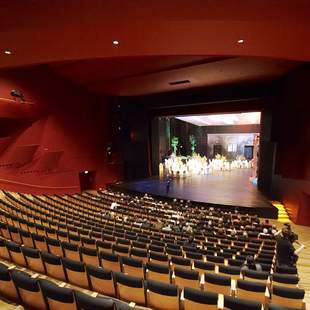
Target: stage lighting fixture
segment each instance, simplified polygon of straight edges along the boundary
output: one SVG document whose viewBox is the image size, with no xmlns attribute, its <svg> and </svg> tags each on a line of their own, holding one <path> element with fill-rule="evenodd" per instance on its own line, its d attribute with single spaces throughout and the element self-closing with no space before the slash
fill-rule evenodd
<svg viewBox="0 0 310 310">
<path fill-rule="evenodd" d="M 84 171 L 84 174 L 88 174 L 88 171 Z"/>
<path fill-rule="evenodd" d="M 17 97 L 18 98 L 23 102 L 25 102 L 25 100 L 24 96 L 22 92 L 18 90 L 11 90 L 10 94 L 14 99 L 15 101 Z"/>
<path fill-rule="evenodd" d="M 244 40 L 243 39 L 239 39 L 237 42 L 240 44 L 244 43 Z"/>
<path fill-rule="evenodd" d="M 112 44 L 113 42 L 113 45 L 119 45 L 119 41 L 115 40 L 113 40 Z"/>
<path fill-rule="evenodd" d="M 5 50 L 4 53 L 7 55 L 11 55 L 13 53 L 9 50 Z"/>
</svg>

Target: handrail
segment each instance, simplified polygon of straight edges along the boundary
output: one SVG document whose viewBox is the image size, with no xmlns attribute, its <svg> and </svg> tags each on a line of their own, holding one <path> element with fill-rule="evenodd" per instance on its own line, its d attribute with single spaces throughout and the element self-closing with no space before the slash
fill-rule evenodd
<svg viewBox="0 0 310 310">
<path fill-rule="evenodd" d="M 11 180 L 3 179 L 0 178 L 0 182 L 7 183 L 11 184 L 20 185 L 37 188 L 52 189 L 74 189 L 79 188 L 79 185 L 71 186 L 48 186 L 32 184 L 15 181 Z"/>
</svg>

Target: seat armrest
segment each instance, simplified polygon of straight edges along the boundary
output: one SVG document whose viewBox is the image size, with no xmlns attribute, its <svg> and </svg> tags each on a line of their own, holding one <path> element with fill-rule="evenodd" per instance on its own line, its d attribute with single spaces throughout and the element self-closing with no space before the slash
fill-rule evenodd
<svg viewBox="0 0 310 310">
<path fill-rule="evenodd" d="M 224 295 L 222 294 L 218 294 L 218 308 L 219 310 L 224 309 Z"/>
</svg>

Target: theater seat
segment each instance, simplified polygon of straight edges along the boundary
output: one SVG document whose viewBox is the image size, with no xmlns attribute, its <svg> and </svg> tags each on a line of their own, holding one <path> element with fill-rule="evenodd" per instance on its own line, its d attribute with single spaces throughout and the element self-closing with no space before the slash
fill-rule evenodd
<svg viewBox="0 0 310 310">
<path fill-rule="evenodd" d="M 38 310 L 46 309 L 46 307 L 42 292 L 37 279 L 31 278 L 28 274 L 19 271 L 13 270 L 11 274 L 12 279 L 18 291 L 22 303 L 27 309 Z"/>
<path fill-rule="evenodd" d="M 63 250 L 61 244 L 61 242 L 57 239 L 47 237 L 46 240 L 47 245 L 48 247 L 48 251 L 53 254 L 55 255 L 62 256 L 64 255 Z"/>
<path fill-rule="evenodd" d="M 264 304 L 266 303 L 270 296 L 269 297 L 269 292 L 267 287 L 266 284 L 262 283 L 258 283 L 253 281 L 239 280 L 238 279 L 236 286 L 236 295 L 238 298 L 254 300 L 258 301 Z"/>
<path fill-rule="evenodd" d="M 29 231 L 20 229 L 19 232 L 20 235 L 22 240 L 22 244 L 28 247 L 34 248 L 34 245 L 31 234 Z"/>
<path fill-rule="evenodd" d="M 199 261 L 200 260 L 195 260 L 194 263 L 194 270 L 197 270 L 202 276 L 205 272 L 210 273 L 215 273 L 215 265 L 214 263 Z"/>
<path fill-rule="evenodd" d="M 228 266 L 220 265 L 218 271 L 218 272 L 220 275 L 229 276 L 233 279 L 236 280 L 240 279 L 240 267 L 234 266 Z"/>
<path fill-rule="evenodd" d="M 99 261 L 97 253 L 97 250 L 95 249 L 88 248 L 84 247 L 80 247 L 80 255 L 82 260 L 85 264 L 89 264 L 94 265 L 94 266 L 99 267 Z"/>
<path fill-rule="evenodd" d="M 267 283 L 269 279 L 269 272 L 261 271 L 249 270 L 245 270 L 243 271 L 242 272 L 244 281 L 245 280 L 246 280 L 258 282 L 262 283 L 267 284 Z"/>
<path fill-rule="evenodd" d="M 115 287 L 112 271 L 110 270 L 104 269 L 100 267 L 96 267 L 92 265 L 86 265 L 86 271 L 90 282 L 91 288 L 91 289 L 101 294 L 111 296 L 116 296 Z"/>
<path fill-rule="evenodd" d="M 115 272 L 120 272 L 121 270 L 119 259 L 119 256 L 115 254 L 102 251 L 99 253 L 100 263 L 103 268 L 109 269 Z"/>
<path fill-rule="evenodd" d="M 9 268 L 5 265 L 0 263 L 0 296 L 4 296 L 7 299 L 15 302 L 19 299 L 18 294 L 10 273 Z"/>
<path fill-rule="evenodd" d="M 129 275 L 144 278 L 144 271 L 143 264 L 142 260 L 138 260 L 130 257 L 121 257 L 121 264 L 123 272 Z"/>
<path fill-rule="evenodd" d="M 168 264 L 169 260 L 167 255 L 158 253 L 159 252 L 150 252 L 149 258 L 150 262 L 156 263 L 157 264 L 161 264 L 167 266 L 168 266 Z"/>
<path fill-rule="evenodd" d="M 214 310 L 218 309 L 218 294 L 210 292 L 206 292 L 199 290 L 191 288 L 185 287 L 183 293 L 183 298 L 184 310 Z"/>
<path fill-rule="evenodd" d="M 204 273 L 204 284 L 203 286 L 205 291 L 209 291 L 214 292 L 219 294 L 230 295 L 231 293 L 231 278 L 226 276 L 222 276 L 215 274 Z"/>
<path fill-rule="evenodd" d="M 178 257 L 172 256 L 170 262 L 172 270 L 178 267 L 185 269 L 187 269 L 191 270 L 192 268 L 191 260 L 186 258 L 180 257 Z"/>
<path fill-rule="evenodd" d="M 140 305 L 145 305 L 145 297 L 144 282 L 142 278 L 139 278 L 120 273 L 116 273 L 115 276 L 117 287 L 117 294 L 120 299 L 129 302 L 133 302 Z"/>
<path fill-rule="evenodd" d="M 168 266 L 160 265 L 162 264 L 157 264 L 150 262 L 146 264 L 146 279 L 149 280 L 162 281 L 160 282 L 170 283 L 171 281 L 171 279 L 170 270 Z"/>
<path fill-rule="evenodd" d="M 298 276 L 293 274 L 289 274 L 273 273 L 272 276 L 272 285 L 275 285 L 288 287 L 295 288 L 298 286 L 299 278 Z"/>
<path fill-rule="evenodd" d="M 21 247 L 21 249 L 26 260 L 28 268 L 32 270 L 40 273 L 43 274 L 45 273 L 45 270 L 43 262 L 41 258 L 40 251 L 37 249 L 35 249 L 24 246 L 25 247 Z"/>
<path fill-rule="evenodd" d="M 20 247 L 20 245 L 13 242 L 7 241 L 6 243 L 6 247 L 10 255 L 12 261 L 16 264 L 23 267 L 26 267 L 26 261 Z"/>
<path fill-rule="evenodd" d="M 61 242 L 62 247 L 65 257 L 71 259 L 71 260 L 80 261 L 80 254 L 78 245 L 63 241 L 64 242 Z"/>
<path fill-rule="evenodd" d="M 299 309 L 305 309 L 305 305 L 303 299 L 304 299 L 305 291 L 302 289 L 296 288 L 292 288 L 284 287 L 273 285 L 272 288 L 272 295 L 271 297 L 272 303 L 283 306 Z"/>
<path fill-rule="evenodd" d="M 261 303 L 256 301 L 242 299 L 229 296 L 224 296 L 224 309 L 237 310 L 262 310 L 263 308 Z"/>
<path fill-rule="evenodd" d="M 75 261 L 68 258 L 63 258 L 62 260 L 65 271 L 65 273 L 69 283 L 78 286 L 88 289 L 89 285 L 87 276 L 84 263 L 83 263 L 79 261 Z"/>
<path fill-rule="evenodd" d="M 187 287 L 199 289 L 200 287 L 200 278 L 199 273 L 198 271 L 182 269 L 183 268 L 175 268 L 174 273 L 174 280 L 176 285 L 181 289 L 184 289 L 182 288 Z"/>
<path fill-rule="evenodd" d="M 10 260 L 10 257 L 9 252 L 6 246 L 6 242 L 8 242 L 4 239 L 0 238 L 0 258 L 8 261 Z"/>
<path fill-rule="evenodd" d="M 163 283 L 158 281 L 148 280 L 146 286 L 147 284 L 147 306 L 151 308 L 158 309 L 163 309 L 163 306 L 167 310 L 179 310 L 180 305 L 179 298 L 179 291 L 176 285 Z"/>
<path fill-rule="evenodd" d="M 47 303 L 49 307 L 48 309 L 51 310 L 58 310 L 62 309 L 69 310 L 78 310 L 74 297 L 73 290 L 69 288 L 67 288 L 61 287 L 48 280 L 40 279 L 39 281 L 42 292 Z"/>
<path fill-rule="evenodd" d="M 114 310 L 115 308 L 115 304 L 113 300 L 108 298 L 98 297 L 93 297 L 91 296 L 78 291 L 75 291 L 74 293 L 78 309 L 89 310 L 99 309 L 106 310 Z"/>
<path fill-rule="evenodd" d="M 62 281 L 66 281 L 66 278 L 61 258 L 59 256 L 49 253 L 45 252 L 41 252 L 41 257 L 45 267 L 46 273 L 49 276 L 57 279 Z"/>
</svg>

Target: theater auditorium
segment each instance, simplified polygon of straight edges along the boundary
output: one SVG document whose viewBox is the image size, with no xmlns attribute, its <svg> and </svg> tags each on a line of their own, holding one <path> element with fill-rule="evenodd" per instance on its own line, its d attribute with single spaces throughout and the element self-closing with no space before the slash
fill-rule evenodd
<svg viewBox="0 0 310 310">
<path fill-rule="evenodd" d="M 310 301 L 310 54 L 310 4 L 308 0 L 220 0 L 157 0 L 66 0 L 60 1 L 0 0 L 0 310 L 87 310 L 124 309 L 189 310 L 195 309 L 270 310 L 308 309 Z"/>
</svg>

